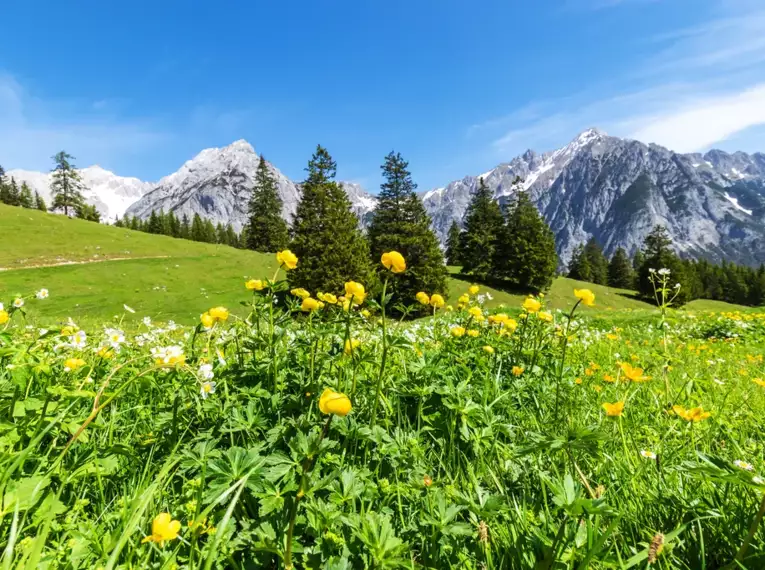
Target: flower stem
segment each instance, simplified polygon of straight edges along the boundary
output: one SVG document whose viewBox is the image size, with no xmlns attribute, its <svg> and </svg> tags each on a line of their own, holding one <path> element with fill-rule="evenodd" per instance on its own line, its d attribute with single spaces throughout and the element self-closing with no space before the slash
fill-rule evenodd
<svg viewBox="0 0 765 570">
<path fill-rule="evenodd" d="M 379 374 L 376 386 L 375 398 L 372 412 L 370 429 L 373 430 L 375 426 L 378 407 L 381 394 L 382 384 L 387 358 L 387 345 L 386 322 L 386 314 L 385 310 L 386 304 L 386 294 L 388 282 L 387 276 L 383 286 L 381 305 L 381 314 L 382 342 L 383 346 Z"/>
</svg>

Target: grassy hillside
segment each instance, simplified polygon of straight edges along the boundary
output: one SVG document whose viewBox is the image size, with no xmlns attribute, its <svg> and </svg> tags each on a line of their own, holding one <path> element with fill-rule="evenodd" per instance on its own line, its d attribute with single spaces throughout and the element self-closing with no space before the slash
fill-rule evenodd
<svg viewBox="0 0 765 570">
<path fill-rule="evenodd" d="M 80 321 L 98 322 L 124 312 L 123 303 L 137 310 L 131 319 L 149 315 L 158 320 L 175 320 L 180 323 L 192 323 L 213 303 L 236 307 L 245 294 L 242 284 L 246 278 L 271 276 L 276 268 L 273 256 L 221 246 L 157 236 L 34 211 L 0 205 L 0 226 L 3 236 L 3 246 L 0 252 L 0 299 L 7 301 L 14 294 L 29 294 L 43 287 L 50 290 L 51 298 L 44 307 L 30 306 L 30 318 L 52 318 L 60 320 L 70 317 Z M 556 280 L 546 297 L 552 309 L 571 307 L 573 288 L 588 287 L 596 293 L 598 307 L 584 312 L 604 314 L 611 311 L 651 311 L 650 306 L 633 298 L 630 292 L 561 278 Z M 490 293 L 493 299 L 486 304 L 490 307 L 518 307 L 524 298 L 522 294 L 482 286 L 482 291 Z M 448 291 L 453 301 L 472 283 L 453 268 Z M 697 301 L 687 306 L 694 310 L 728 310 L 740 307 L 709 301 Z"/>
</svg>

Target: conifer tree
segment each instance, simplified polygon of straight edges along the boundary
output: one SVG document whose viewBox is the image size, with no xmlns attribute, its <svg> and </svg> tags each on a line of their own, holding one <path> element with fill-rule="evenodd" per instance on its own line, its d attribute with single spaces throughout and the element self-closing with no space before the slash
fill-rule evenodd
<svg viewBox="0 0 765 570">
<path fill-rule="evenodd" d="M 518 189 L 516 203 L 506 211 L 506 221 L 502 229 L 494 260 L 495 276 L 509 280 L 518 287 L 538 291 L 546 290 L 552 282 L 558 262 L 553 233 L 526 192 Z"/>
<path fill-rule="evenodd" d="M 465 228 L 465 237 L 462 250 L 463 262 L 463 272 L 474 275 L 481 279 L 485 279 L 493 270 L 493 264 L 496 260 L 495 253 L 500 232 L 503 228 L 503 216 L 499 206 L 494 200 L 492 192 L 481 177 L 479 184 L 479 188 L 473 196 L 465 214 L 464 222 Z"/>
<path fill-rule="evenodd" d="M 217 235 L 215 227 L 211 220 L 205 219 L 203 224 L 204 230 L 204 237 L 203 241 L 207 243 L 217 243 Z"/>
<path fill-rule="evenodd" d="M 228 223 L 225 229 L 225 243 L 230 246 L 236 248 L 240 247 L 239 238 L 234 229 L 231 223 Z"/>
<path fill-rule="evenodd" d="M 53 170 L 53 176 L 51 184 L 51 193 L 53 197 L 52 209 L 63 209 L 65 215 L 69 215 L 70 210 L 76 211 L 78 206 L 83 203 L 82 191 L 84 187 L 78 172 L 75 169 L 74 165 L 70 162 L 74 157 L 64 151 L 60 151 L 53 158 L 56 164 Z"/>
<path fill-rule="evenodd" d="M 289 233 L 287 224 L 281 216 L 283 202 L 278 192 L 278 187 L 275 179 L 268 167 L 266 160 L 261 156 L 256 173 L 252 195 L 249 204 L 247 228 L 247 249 L 263 252 L 277 252 L 287 247 L 289 240 Z"/>
<path fill-rule="evenodd" d="M 18 185 L 12 176 L 9 186 L 8 195 L 8 205 L 16 206 L 20 206 L 20 191 Z"/>
<path fill-rule="evenodd" d="M 76 217 L 82 219 L 89 221 L 96 222 L 100 222 L 100 214 L 94 205 L 89 205 L 83 202 L 77 205 L 75 213 Z"/>
<path fill-rule="evenodd" d="M 370 257 L 372 265 L 377 268 L 380 278 L 387 270 L 379 264 L 382 254 L 389 251 L 397 251 L 404 256 L 407 266 L 406 271 L 388 286 L 394 295 L 394 304 L 399 302 L 405 305 L 420 306 L 415 298 L 418 291 L 445 294 L 447 289 L 447 272 L 438 240 L 431 227 L 431 221 L 419 197 L 415 192 L 417 186 L 412 180 L 407 163 L 399 153 L 390 152 L 381 167 L 384 178 L 376 207 L 372 215 L 367 235 L 369 240 Z"/>
<path fill-rule="evenodd" d="M 191 239 L 191 225 L 187 214 L 184 214 L 180 223 L 179 232 L 179 237 L 186 239 Z"/>
<path fill-rule="evenodd" d="M 223 224 L 219 222 L 216 226 L 215 231 L 216 239 L 216 243 L 221 244 L 226 244 L 227 242 L 226 228 Z"/>
<path fill-rule="evenodd" d="M 34 207 L 34 200 L 30 189 L 26 182 L 22 182 L 19 198 L 19 206 L 24 208 L 31 209 Z"/>
<path fill-rule="evenodd" d="M 152 209 L 148 222 L 146 230 L 147 233 L 156 234 L 163 234 L 163 228 L 162 217 L 164 217 L 164 212 L 162 211 L 158 214 Z"/>
<path fill-rule="evenodd" d="M 368 244 L 359 228 L 358 218 L 353 214 L 350 203 L 345 192 L 335 180 L 336 164 L 327 151 L 319 145 L 308 164 L 307 177 L 302 186 L 302 194 L 294 219 L 290 248 L 299 260 L 297 268 L 288 273 L 292 286 L 305 288 L 313 293 L 342 291 L 345 282 L 352 280 L 369 286 L 371 275 Z"/>
<path fill-rule="evenodd" d="M 600 246 L 594 237 L 589 239 L 584 248 L 584 253 L 590 265 L 592 273 L 592 277 L 591 281 L 596 284 L 606 285 L 608 281 L 608 262 Z"/>
<path fill-rule="evenodd" d="M 593 273 L 589 258 L 585 253 L 583 244 L 579 244 L 574 248 L 569 266 L 568 278 L 589 282 L 593 282 Z"/>
<path fill-rule="evenodd" d="M 47 212 L 47 206 L 44 200 L 37 190 L 34 195 L 35 204 L 34 207 L 38 210 L 42 211 Z"/>
<path fill-rule="evenodd" d="M 690 300 L 690 291 L 685 278 L 685 274 L 682 262 L 672 250 L 672 242 L 665 227 L 657 224 L 644 240 L 643 251 L 644 260 L 638 273 L 638 290 L 641 295 L 648 300 L 654 300 L 654 286 L 651 281 L 652 270 L 657 272 L 661 269 L 670 269 L 671 283 L 680 283 L 681 292 L 675 300 L 676 304 L 683 304 Z"/>
<path fill-rule="evenodd" d="M 9 190 L 7 182 L 4 168 L 0 164 L 0 203 L 8 204 L 9 198 Z"/>
<path fill-rule="evenodd" d="M 608 268 L 608 285 L 615 288 L 629 289 L 633 286 L 634 278 L 630 261 L 625 250 L 620 246 L 613 255 Z"/>
<path fill-rule="evenodd" d="M 202 242 L 206 241 L 205 234 L 205 225 L 198 213 L 195 213 L 193 219 L 191 226 L 190 237 L 191 240 L 199 242 Z"/>
<path fill-rule="evenodd" d="M 462 237 L 462 232 L 456 221 L 453 221 L 447 236 L 446 247 L 446 264 L 453 266 L 462 266 L 462 259 L 461 250 L 463 238 Z"/>
<path fill-rule="evenodd" d="M 130 229 L 137 231 L 141 231 L 142 230 L 140 221 L 137 216 L 133 216 L 131 220 L 130 221 Z"/>
</svg>

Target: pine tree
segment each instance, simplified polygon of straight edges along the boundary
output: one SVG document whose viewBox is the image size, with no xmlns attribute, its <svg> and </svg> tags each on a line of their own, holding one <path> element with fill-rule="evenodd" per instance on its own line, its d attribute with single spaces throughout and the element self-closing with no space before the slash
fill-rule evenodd
<svg viewBox="0 0 765 570">
<path fill-rule="evenodd" d="M 463 263 L 463 272 L 474 275 L 481 279 L 485 279 L 494 270 L 493 266 L 498 239 L 503 227 L 503 217 L 499 205 L 494 201 L 492 192 L 481 177 L 479 184 L 479 188 L 473 196 L 465 214 L 464 222 L 465 228 L 465 237 L 462 249 Z"/>
<path fill-rule="evenodd" d="M 207 243 L 217 243 L 217 235 L 215 227 L 211 220 L 205 219 L 203 224 L 204 230 L 204 237 L 203 241 Z"/>
<path fill-rule="evenodd" d="M 221 244 L 226 244 L 227 242 L 226 228 L 223 224 L 219 222 L 216 226 L 215 230 L 216 236 L 216 240 L 215 238 L 216 243 Z"/>
<path fill-rule="evenodd" d="M 283 203 L 278 191 L 278 186 L 262 154 L 255 176 L 255 183 L 249 205 L 248 218 L 247 247 L 252 250 L 264 252 L 276 252 L 285 248 L 289 241 L 288 225 L 281 216 Z"/>
<path fill-rule="evenodd" d="M 569 266 L 569 271 L 567 276 L 572 279 L 589 282 L 593 282 L 593 274 L 592 267 L 590 264 L 589 257 L 585 254 L 584 245 L 580 244 L 574 248 Z"/>
<path fill-rule="evenodd" d="M 193 219 L 191 227 L 190 238 L 195 241 L 200 242 L 206 241 L 205 230 L 205 225 L 198 213 L 195 213 Z"/>
<path fill-rule="evenodd" d="M 131 220 L 130 221 L 130 229 L 137 231 L 141 231 L 142 230 L 140 221 L 137 216 L 133 216 Z"/>
<path fill-rule="evenodd" d="M 445 255 L 447 264 L 453 266 L 462 266 L 462 256 L 461 252 L 462 242 L 462 232 L 456 221 L 453 221 L 447 236 L 446 249 Z"/>
<path fill-rule="evenodd" d="M 87 221 L 100 222 L 100 214 L 94 205 L 89 205 L 85 203 L 80 203 L 77 207 L 75 213 L 76 217 Z"/>
<path fill-rule="evenodd" d="M 386 269 L 379 264 L 383 253 L 396 250 L 403 255 L 407 264 L 407 271 L 392 282 L 389 289 L 394 294 L 393 303 L 419 306 L 414 296 L 420 291 L 445 294 L 447 290 L 447 273 L 438 239 L 431 227 L 431 219 L 427 214 L 420 198 L 415 192 L 417 186 L 413 181 L 406 162 L 399 153 L 390 152 L 386 157 L 382 167 L 384 181 L 381 186 L 377 205 L 372 215 L 367 234 L 372 265 L 378 268 L 379 277 L 383 277 Z"/>
<path fill-rule="evenodd" d="M 302 186 L 302 195 L 295 214 L 293 226 L 293 237 L 290 248 L 299 260 L 297 268 L 289 272 L 290 281 L 293 286 L 305 288 L 312 292 L 338 292 L 342 290 L 345 282 L 351 280 L 369 285 L 371 276 L 368 245 L 359 228 L 359 221 L 351 210 L 351 204 L 345 192 L 335 180 L 336 164 L 326 150 L 319 145 L 306 168 L 308 175 Z"/>
<path fill-rule="evenodd" d="M 24 208 L 31 209 L 34 207 L 34 201 L 32 193 L 29 187 L 26 182 L 22 182 L 21 189 L 19 199 L 19 205 Z"/>
<path fill-rule="evenodd" d="M 51 193 L 53 197 L 52 209 L 56 210 L 62 208 L 65 215 L 69 215 L 70 209 L 76 211 L 77 207 L 84 201 L 82 194 L 83 186 L 81 179 L 73 164 L 70 162 L 74 157 L 62 150 L 53 157 L 56 165 L 53 171 L 53 178 L 51 184 Z"/>
<path fill-rule="evenodd" d="M 9 196 L 9 189 L 7 183 L 6 176 L 4 168 L 0 164 L 0 203 L 8 204 Z"/>
<path fill-rule="evenodd" d="M 9 185 L 8 196 L 8 205 L 15 206 L 20 206 L 20 191 L 18 186 L 14 178 L 12 177 Z"/>
<path fill-rule="evenodd" d="M 500 232 L 500 238 L 495 255 L 493 276 L 509 280 L 518 287 L 538 291 L 546 290 L 552 282 L 558 262 L 554 236 L 551 230 L 526 192 L 518 190 L 516 203 L 506 211 L 506 220 Z"/>
<path fill-rule="evenodd" d="M 592 273 L 592 277 L 591 281 L 596 284 L 606 285 L 608 281 L 608 262 L 603 253 L 602 249 L 594 237 L 589 239 L 584 248 L 584 253 L 590 265 Z"/>
<path fill-rule="evenodd" d="M 187 214 L 184 214 L 181 221 L 179 231 L 179 237 L 186 239 L 191 239 L 191 225 Z"/>
<path fill-rule="evenodd" d="M 35 202 L 34 207 L 38 210 L 46 212 L 48 211 L 47 206 L 44 200 L 40 194 L 36 191 L 34 195 L 34 198 Z"/>
<path fill-rule="evenodd" d="M 690 291 L 686 281 L 682 262 L 675 254 L 672 249 L 672 242 L 665 227 L 658 224 L 644 240 L 643 253 L 644 259 L 638 273 L 638 291 L 645 299 L 654 300 L 654 286 L 651 282 L 651 270 L 670 269 L 671 284 L 679 283 L 681 287 L 680 295 L 675 299 L 676 304 L 683 304 L 690 299 Z"/>
<path fill-rule="evenodd" d="M 608 285 L 612 287 L 627 289 L 632 288 L 634 281 L 633 273 L 630 261 L 625 250 L 620 246 L 613 255 L 608 268 Z"/>
<path fill-rule="evenodd" d="M 146 229 L 147 233 L 156 234 L 163 234 L 163 226 L 162 217 L 164 217 L 164 212 L 162 211 L 158 214 L 153 210 L 152 210 L 149 217 L 148 224 Z"/>
<path fill-rule="evenodd" d="M 236 233 L 231 223 L 226 225 L 225 232 L 225 243 L 232 247 L 240 247 L 239 241 L 239 237 Z"/>
</svg>

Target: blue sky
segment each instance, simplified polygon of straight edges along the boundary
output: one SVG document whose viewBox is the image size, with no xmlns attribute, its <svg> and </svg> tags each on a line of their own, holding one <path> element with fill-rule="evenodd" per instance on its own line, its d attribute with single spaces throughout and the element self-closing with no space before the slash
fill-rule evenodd
<svg viewBox="0 0 765 570">
<path fill-rule="evenodd" d="M 7 168 L 49 169 L 51 155 L 63 148 L 76 156 L 78 166 L 98 164 L 121 175 L 157 181 L 203 149 L 245 138 L 286 174 L 298 181 L 316 143 L 326 145 L 338 163 L 338 178 L 360 182 L 374 193 L 380 183 L 379 166 L 386 153 L 394 148 L 406 157 L 420 189 L 427 190 L 468 174 L 478 174 L 530 148 L 543 151 L 563 145 L 588 126 L 685 151 L 718 148 L 765 151 L 765 8 L 762 0 L 263 0 L 196 1 L 160 0 L 128 2 L 39 0 L 5 3 L 0 41 L 0 164 Z"/>
</svg>

